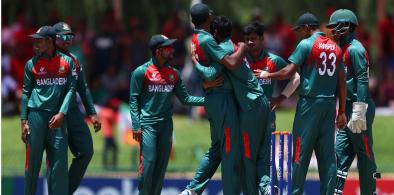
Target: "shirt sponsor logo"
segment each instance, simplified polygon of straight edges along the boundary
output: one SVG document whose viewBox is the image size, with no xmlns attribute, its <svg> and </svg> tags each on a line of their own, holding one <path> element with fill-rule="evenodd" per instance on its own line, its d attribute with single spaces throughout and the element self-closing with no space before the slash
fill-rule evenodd
<svg viewBox="0 0 394 195">
<path fill-rule="evenodd" d="M 327 43 L 328 44 L 323 43 L 319 43 L 318 46 L 319 49 L 328 50 L 335 50 L 336 48 L 337 47 L 333 44 Z"/>
<path fill-rule="evenodd" d="M 157 73 L 155 72 L 153 72 L 151 78 L 148 80 L 153 81 L 159 81 L 159 78 L 157 78 Z"/>
<path fill-rule="evenodd" d="M 47 85 L 51 86 L 54 85 L 65 85 L 67 81 L 67 78 L 45 78 L 41 79 L 36 79 L 37 84 L 38 86 Z"/>
<path fill-rule="evenodd" d="M 48 73 L 46 72 L 44 67 L 40 67 L 39 72 L 36 74 L 40 75 L 44 75 Z"/>
<path fill-rule="evenodd" d="M 270 79 L 258 79 L 260 85 L 271 85 L 272 84 L 272 80 Z"/>
<path fill-rule="evenodd" d="M 174 87 L 174 85 L 148 85 L 148 91 L 151 92 L 159 92 L 168 93 L 173 91 Z"/>
</svg>

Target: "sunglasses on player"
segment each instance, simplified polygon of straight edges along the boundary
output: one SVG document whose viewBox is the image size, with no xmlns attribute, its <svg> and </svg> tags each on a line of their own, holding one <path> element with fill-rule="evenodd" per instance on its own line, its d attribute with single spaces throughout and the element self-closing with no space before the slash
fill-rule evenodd
<svg viewBox="0 0 394 195">
<path fill-rule="evenodd" d="M 72 41 L 74 37 L 74 35 L 56 35 L 56 38 L 63 41 Z"/>
</svg>

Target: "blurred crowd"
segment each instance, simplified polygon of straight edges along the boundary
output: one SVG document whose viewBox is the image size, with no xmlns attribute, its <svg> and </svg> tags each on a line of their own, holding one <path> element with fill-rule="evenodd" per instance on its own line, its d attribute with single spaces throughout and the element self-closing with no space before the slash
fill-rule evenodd
<svg viewBox="0 0 394 195">
<path fill-rule="evenodd" d="M 65 20 L 76 33 L 71 51 L 76 54 L 84 65 L 88 84 L 93 96 L 95 104 L 104 106 L 114 98 L 126 103 L 128 102 L 130 73 L 138 66 L 142 64 L 150 58 L 148 43 L 150 36 L 142 19 L 137 17 L 131 17 L 125 26 L 117 20 L 114 13 L 110 11 L 99 23 L 97 29 L 92 29 L 83 21 L 79 21 L 69 18 Z M 2 22 L 2 31 L 1 74 L 2 115 L 13 115 L 18 114 L 23 80 L 24 65 L 33 55 L 32 42 L 27 35 L 34 33 L 38 27 L 31 19 L 21 14 L 14 23 Z M 394 18 L 392 14 L 388 14 L 378 22 L 376 36 L 372 36 L 360 20 L 357 34 L 358 38 L 369 51 L 373 45 L 377 45 L 377 52 L 370 52 L 371 68 L 370 90 L 377 105 L 394 107 Z M 166 21 L 160 25 L 160 33 L 172 38 L 178 39 L 175 45 L 175 52 L 173 64 L 182 72 L 182 76 L 190 93 L 194 95 L 202 95 L 200 80 L 194 72 L 192 64 L 188 54 L 188 45 L 192 31 L 191 25 L 183 11 L 176 11 L 169 14 Z M 298 41 L 292 29 L 292 24 L 286 21 L 281 13 L 277 13 L 273 20 L 269 22 L 264 20 L 259 12 L 253 12 L 252 20 L 260 20 L 266 24 L 267 28 L 265 40 L 267 50 L 286 59 L 290 55 Z M 243 41 L 242 32 L 242 25 L 235 23 L 233 38 L 234 42 Z M 198 115 L 198 110 L 190 111 L 176 104 L 174 111 Z M 47 24 L 51 25 L 62 20 L 54 14 L 49 16 Z M 371 53 L 377 54 L 372 57 Z M 329 20 L 325 17 L 324 21 Z"/>
</svg>

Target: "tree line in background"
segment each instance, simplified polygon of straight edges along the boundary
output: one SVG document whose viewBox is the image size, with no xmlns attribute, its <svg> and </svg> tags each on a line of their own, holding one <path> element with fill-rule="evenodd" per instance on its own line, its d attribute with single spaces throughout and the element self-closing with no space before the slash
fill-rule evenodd
<svg viewBox="0 0 394 195">
<path fill-rule="evenodd" d="M 186 19 L 188 19 L 188 12 L 191 2 L 190 0 L 87 0 L 2 0 L 2 22 L 11 23 L 15 21 L 20 13 L 26 14 L 36 26 L 47 24 L 51 18 L 56 16 L 65 19 L 72 17 L 73 19 L 86 22 L 89 27 L 97 28 L 102 18 L 110 11 L 114 11 L 118 20 L 126 27 L 129 19 L 134 16 L 145 22 L 144 27 L 151 33 L 156 32 L 161 24 L 172 12 L 181 11 Z M 292 23 L 301 14 L 306 11 L 312 12 L 323 21 L 327 21 L 327 11 L 341 7 L 351 9 L 358 13 L 359 17 L 364 19 L 368 27 L 371 27 L 377 20 L 376 7 L 377 2 L 382 1 L 386 9 L 393 9 L 393 2 L 385 0 L 324 0 L 317 1 L 311 0 L 281 0 L 277 1 L 269 0 L 250 0 L 246 1 L 230 0 L 207 0 L 203 3 L 209 4 L 216 14 L 229 16 L 235 21 L 242 24 L 249 22 L 253 14 L 262 14 L 264 22 L 268 22 L 278 13 L 282 13 L 286 21 Z"/>
</svg>

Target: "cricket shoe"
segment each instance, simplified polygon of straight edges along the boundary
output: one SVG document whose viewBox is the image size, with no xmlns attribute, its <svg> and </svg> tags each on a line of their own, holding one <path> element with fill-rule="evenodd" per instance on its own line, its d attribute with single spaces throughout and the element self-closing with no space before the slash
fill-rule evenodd
<svg viewBox="0 0 394 195">
<path fill-rule="evenodd" d="M 179 194 L 180 195 L 197 195 L 197 193 L 193 190 L 186 189 Z"/>
<path fill-rule="evenodd" d="M 277 195 L 279 190 L 277 186 L 275 184 L 274 189 L 274 193 L 271 193 L 271 187 L 269 186 L 262 188 L 260 188 L 260 194 L 263 195 Z"/>
</svg>

